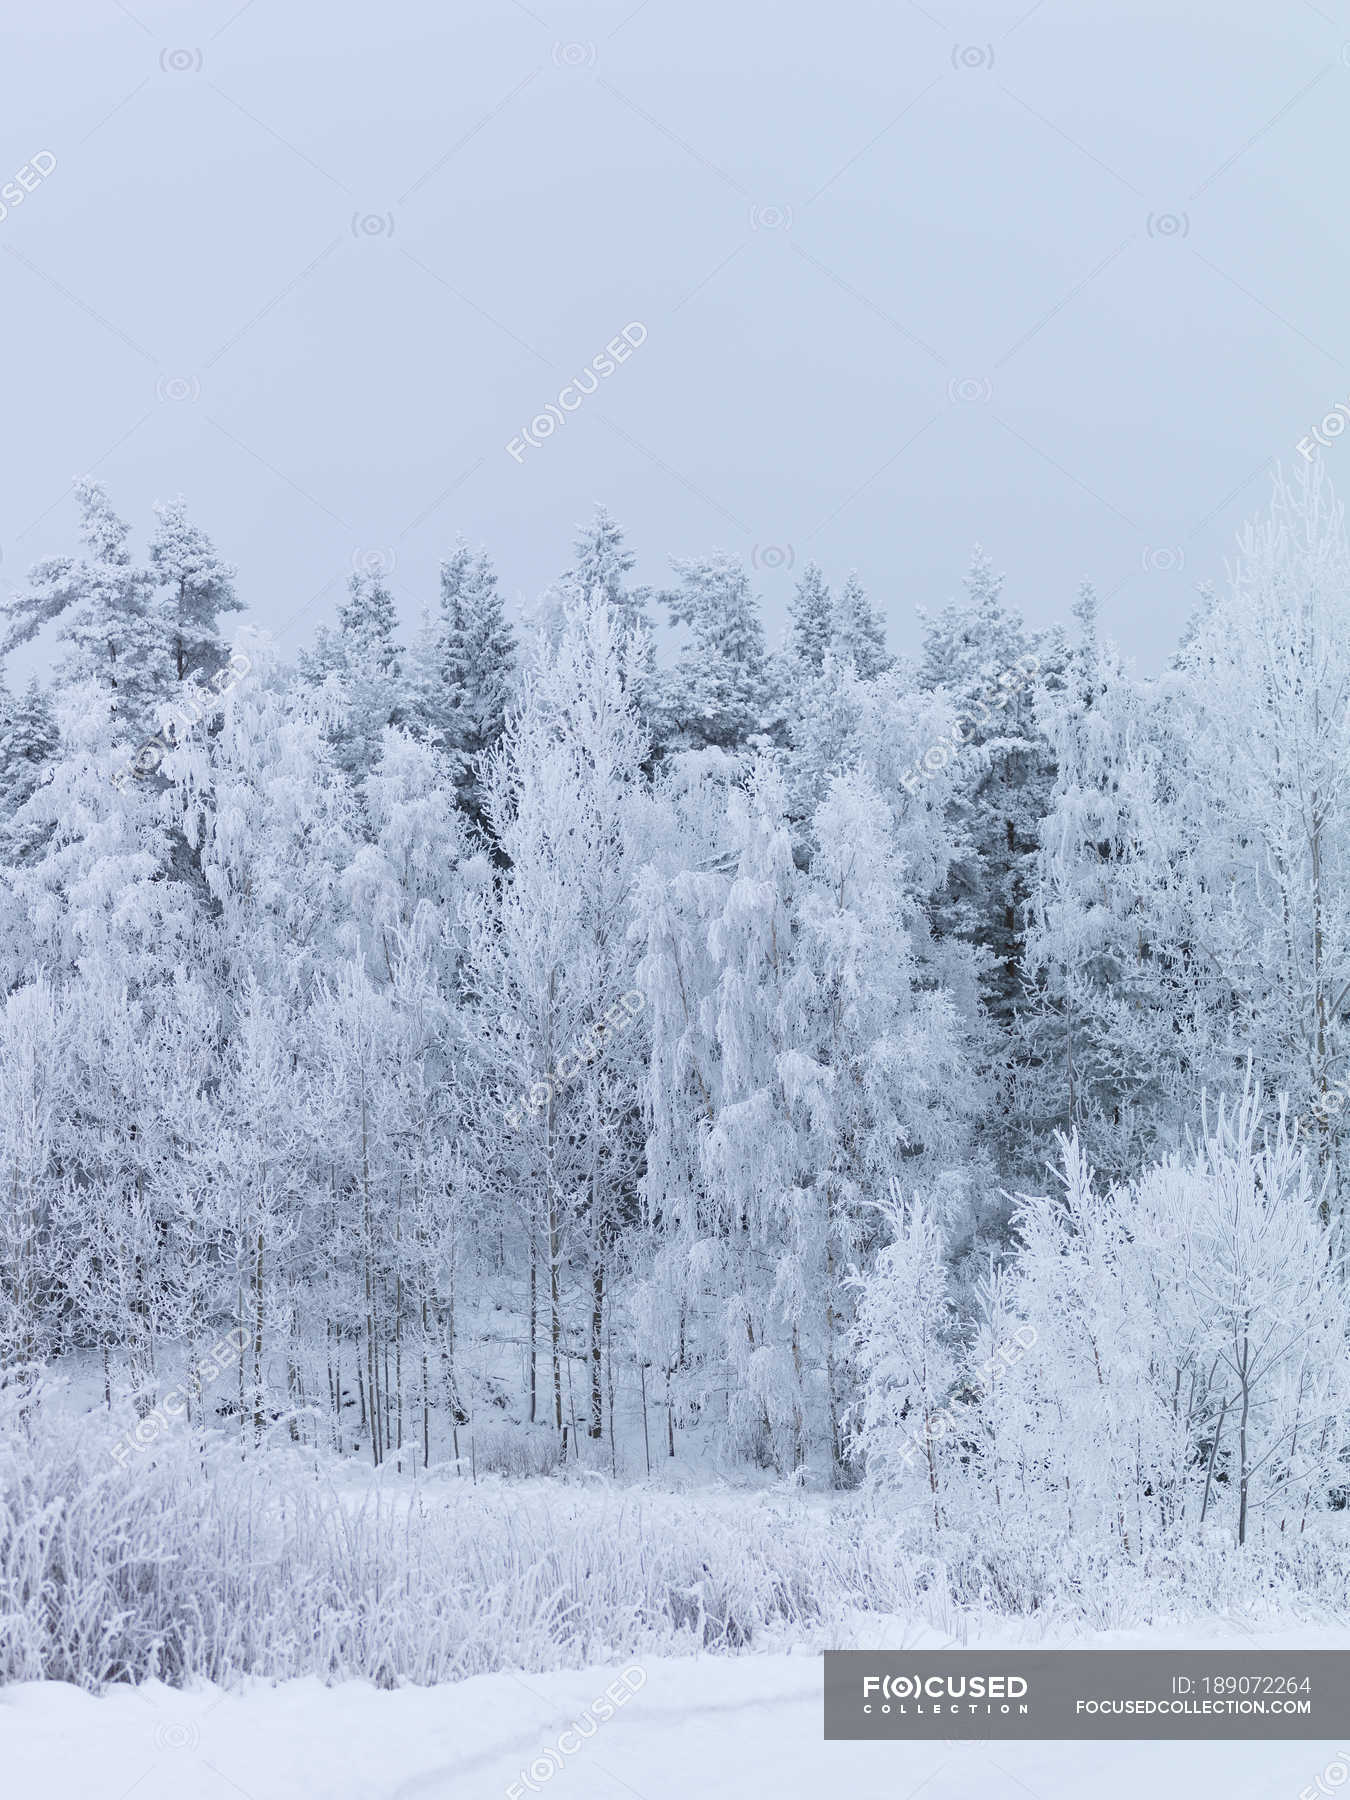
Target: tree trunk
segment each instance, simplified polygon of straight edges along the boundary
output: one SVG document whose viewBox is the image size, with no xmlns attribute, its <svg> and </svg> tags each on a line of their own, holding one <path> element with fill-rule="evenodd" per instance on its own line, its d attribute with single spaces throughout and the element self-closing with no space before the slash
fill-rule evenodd
<svg viewBox="0 0 1350 1800">
<path fill-rule="evenodd" d="M 529 1338 L 528 1359 L 529 1415 L 531 1425 L 537 1421 L 537 1276 L 538 1251 L 535 1221 L 531 1215 L 528 1228 L 529 1250 Z"/>
<path fill-rule="evenodd" d="M 1239 1425 L 1240 1496 L 1238 1546 L 1245 1546 L 1248 1513 L 1249 1483 L 1248 1439 L 1247 1434 L 1250 1404 L 1249 1359 L 1249 1340 L 1244 1336 L 1239 1370 L 1241 1401 L 1241 1411 Z"/>
<path fill-rule="evenodd" d="M 264 1428 L 263 1407 L 263 1378 L 262 1367 L 264 1324 L 264 1232 L 260 1206 L 260 1218 L 257 1232 L 255 1266 L 255 1306 L 253 1351 L 254 1369 L 254 1420 L 255 1442 L 261 1443 Z"/>
<path fill-rule="evenodd" d="M 589 1436 L 597 1441 L 603 1434 L 602 1389 L 602 1337 L 604 1290 L 604 1267 L 598 1243 L 595 1248 L 592 1276 L 592 1300 L 590 1346 L 590 1367 L 591 1379 Z"/>
</svg>

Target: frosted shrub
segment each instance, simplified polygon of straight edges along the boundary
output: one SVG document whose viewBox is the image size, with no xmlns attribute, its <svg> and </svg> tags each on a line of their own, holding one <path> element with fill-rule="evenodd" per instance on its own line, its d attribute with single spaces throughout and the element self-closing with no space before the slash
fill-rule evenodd
<svg viewBox="0 0 1350 1800">
<path fill-rule="evenodd" d="M 1018 1243 L 1001 1281 L 985 1294 L 981 1335 L 986 1343 L 1015 1316 L 1031 1323 L 1036 1344 L 979 1404 L 965 1469 L 965 1517 L 991 1531 L 1004 1555 L 1019 1538 L 1056 1556 L 1060 1545 L 1130 1563 L 1212 1537 L 1217 1526 L 1233 1546 L 1303 1537 L 1310 1519 L 1334 1504 L 1347 1475 L 1347 1313 L 1343 1273 L 1320 1213 L 1321 1192 L 1305 1151 L 1282 1121 L 1263 1130 L 1261 1095 L 1253 1089 L 1205 1119 L 1200 1147 L 1156 1165 L 1131 1184 L 1100 1190 L 1076 1142 L 1063 1145 L 1062 1196 L 1026 1200 L 1018 1219 Z"/>
<path fill-rule="evenodd" d="M 916 1472 L 928 1490 L 934 1528 L 941 1530 L 942 1483 L 938 1477 L 945 1420 L 942 1415 L 953 1392 L 957 1361 L 952 1344 L 953 1310 L 941 1233 L 921 1198 L 886 1210 L 893 1241 L 881 1251 L 869 1275 L 852 1280 L 859 1297 L 855 1331 L 855 1350 L 864 1379 L 854 1443 L 855 1454 L 865 1458 L 873 1481 L 902 1482 Z"/>
<path fill-rule="evenodd" d="M 560 1469 L 560 1443 L 557 1433 L 546 1425 L 533 1427 L 506 1420 L 489 1419 L 477 1424 L 472 1434 L 461 1433 L 462 1458 L 476 1473 L 517 1478 L 546 1476 Z"/>
<path fill-rule="evenodd" d="M 1121 1185 L 1098 1184 L 1077 1141 L 1062 1140 L 1061 1193 L 1023 1200 L 1011 1255 L 976 1285 L 974 1313 L 958 1319 L 941 1235 L 920 1199 L 889 1214 L 892 1240 L 857 1286 L 857 1354 L 863 1381 L 853 1440 L 873 1495 L 898 1501 L 944 1559 L 959 1599 L 1007 1612 L 1051 1607 L 1105 1626 L 1156 1607 L 1166 1593 L 1175 1612 L 1200 1593 L 1221 1607 L 1240 1594 L 1343 1592 L 1346 1577 L 1317 1518 L 1342 1504 L 1350 1445 L 1349 1319 L 1343 1277 L 1308 1154 L 1281 1118 L 1267 1128 L 1262 1094 L 1250 1083 L 1238 1100 L 1203 1115 L 1201 1143 Z"/>
<path fill-rule="evenodd" d="M 287 1447 L 241 1455 L 236 1444 L 181 1428 L 123 1470 L 109 1454 L 123 1420 L 71 1415 L 40 1382 L 25 1397 L 13 1385 L 0 1391 L 0 1680 L 58 1679 L 93 1688 L 114 1681 L 318 1677 L 429 1684 L 500 1668 L 577 1666 L 638 1652 L 736 1651 L 784 1642 L 826 1642 L 849 1609 L 874 1606 L 950 1619 L 944 1590 L 921 1603 L 893 1521 L 879 1520 L 862 1541 L 848 1525 L 769 1497 L 629 1497 L 608 1489 L 479 1483 L 452 1477 L 414 1483 L 371 1473 L 360 1488 L 354 1470 Z"/>
</svg>

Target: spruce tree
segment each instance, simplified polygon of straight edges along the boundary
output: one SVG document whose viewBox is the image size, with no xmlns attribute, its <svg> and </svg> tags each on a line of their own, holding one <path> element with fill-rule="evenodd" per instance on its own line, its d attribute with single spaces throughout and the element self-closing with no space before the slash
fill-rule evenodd
<svg viewBox="0 0 1350 1800">
<path fill-rule="evenodd" d="M 515 679 L 516 645 L 487 551 L 472 553 L 462 539 L 442 566 L 439 615 L 427 623 L 419 641 L 413 680 L 417 728 L 459 759 L 460 803 L 469 817 L 480 824 L 483 818 L 482 787 L 478 760 L 491 751 L 501 738 Z"/>
<path fill-rule="evenodd" d="M 833 608 L 829 623 L 829 649 L 838 661 L 850 661 L 863 680 L 871 680 L 891 666 L 891 659 L 886 655 L 884 622 L 880 613 L 870 604 L 855 571 L 851 571 Z"/>
<path fill-rule="evenodd" d="M 1190 955 L 1164 947 L 1173 935 L 1184 945 L 1176 882 L 1151 852 L 1157 844 L 1155 796 L 1168 789 L 1185 754 L 1149 684 L 1136 682 L 1114 649 L 1095 636 L 1095 598 L 1085 585 L 1074 608 L 1083 635 L 1069 657 L 1063 686 L 1042 700 L 1041 721 L 1057 765 L 1031 876 L 1024 968 L 1028 991 L 1017 1020 L 1015 1110 L 1031 1164 L 1044 1164 L 1057 1134 L 1076 1135 L 1093 1166 L 1108 1179 L 1123 1179 L 1179 1137 L 1190 1105 L 1178 1068 L 1203 1065 L 1186 993 Z"/>
<path fill-rule="evenodd" d="M 962 738 L 955 755 L 953 809 L 968 849 L 952 866 L 942 918 L 943 934 L 964 936 L 987 952 L 983 994 L 991 1017 L 1000 1028 L 1009 1028 L 1023 998 L 1027 903 L 1040 823 L 1048 807 L 1054 774 L 1052 753 L 1036 720 L 1034 684 L 1018 676 L 1037 641 L 1002 600 L 1003 578 L 978 546 L 965 581 L 966 599 L 949 604 L 927 629 L 920 671 L 921 686 L 945 690 L 957 705 Z M 1050 656 L 1046 644 L 1038 644 L 1041 664 L 1064 658 Z M 1059 678 L 1050 668 L 1041 668 L 1040 682 Z"/>
<path fill-rule="evenodd" d="M 559 581 L 565 597 L 589 603 L 600 597 L 618 616 L 620 630 L 629 631 L 636 627 L 649 628 L 646 606 L 651 591 L 644 587 L 630 588 L 627 581 L 637 559 L 626 544 L 622 527 L 612 519 L 604 505 L 598 503 L 592 521 L 578 528 L 574 549 L 574 563 Z"/>
<path fill-rule="evenodd" d="M 168 693 L 172 683 L 163 618 L 154 601 L 155 575 L 134 562 L 126 544 L 130 527 L 115 514 L 101 485 L 85 477 L 74 485 L 82 516 L 80 533 L 87 555 L 46 559 L 33 567 L 27 588 L 0 606 L 9 623 L 0 645 L 0 658 L 35 636 L 48 623 L 59 619 L 58 637 L 70 646 L 55 671 L 64 685 L 93 679 L 105 687 L 112 697 L 112 717 L 119 729 L 132 735 L 151 726 L 154 702 Z"/>
<path fill-rule="evenodd" d="M 739 558 L 717 550 L 704 557 L 672 560 L 681 586 L 665 595 L 672 625 L 685 625 L 691 637 L 677 664 L 661 684 L 662 710 L 674 747 L 737 749 L 773 725 L 774 700 L 759 606 Z"/>
<path fill-rule="evenodd" d="M 789 608 L 791 621 L 788 650 L 799 667 L 814 674 L 821 674 L 826 654 L 831 647 L 832 627 L 831 596 L 817 565 L 809 563 L 803 572 Z"/>
<path fill-rule="evenodd" d="M 150 545 L 150 563 L 161 585 L 160 603 L 170 650 L 173 678 L 181 682 L 191 677 L 204 682 L 224 667 L 228 652 L 220 637 L 219 614 L 244 609 L 234 589 L 235 568 L 219 558 L 208 536 L 188 519 L 185 501 L 181 498 L 155 507 L 159 522 Z"/>
<path fill-rule="evenodd" d="M 345 710 L 344 721 L 332 731 L 336 759 L 356 784 L 361 785 L 379 755 L 385 727 L 403 723 L 408 707 L 402 672 L 404 654 L 396 640 L 397 614 L 391 595 L 380 576 L 355 574 L 350 578 L 348 597 L 339 610 L 338 632 L 320 629 L 314 652 L 300 658 L 301 675 L 314 684 L 335 677 Z"/>
<path fill-rule="evenodd" d="M 17 861 L 25 860 L 34 851 L 43 834 L 20 830 L 12 824 L 16 815 L 47 777 L 60 739 L 48 694 L 34 677 L 21 697 L 13 697 L 0 681 L 0 828 L 8 858 Z"/>
<path fill-rule="evenodd" d="M 433 742 L 451 755 L 458 751 L 459 724 L 455 698 L 462 692 L 463 669 L 450 647 L 463 636 L 463 590 L 471 575 L 473 556 L 462 537 L 458 539 L 450 556 L 441 563 L 439 603 L 435 608 L 425 607 L 409 660 L 410 713 L 418 735 Z"/>
</svg>

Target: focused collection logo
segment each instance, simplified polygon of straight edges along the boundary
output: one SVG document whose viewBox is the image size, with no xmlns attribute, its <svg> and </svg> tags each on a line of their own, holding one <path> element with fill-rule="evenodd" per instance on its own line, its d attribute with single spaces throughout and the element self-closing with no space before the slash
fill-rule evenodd
<svg viewBox="0 0 1350 1800">
<path fill-rule="evenodd" d="M 900 1703 L 914 1701 L 916 1711 L 943 1711 L 942 1702 L 963 1702 L 962 1711 L 978 1709 L 971 1703 L 985 1701 L 984 1711 L 1010 1712 L 1009 1701 L 1023 1701 L 1028 1692 L 1027 1678 L 1013 1674 L 920 1674 L 916 1675 L 867 1675 L 862 1678 L 863 1712 L 868 1715 L 875 1711 L 890 1713 L 894 1702 L 902 1712 L 909 1709 Z M 1024 1703 L 1016 1709 L 1024 1714 L 1028 1709 Z M 923 1701 L 933 1702 L 928 1708 L 922 1705 Z"/>
</svg>

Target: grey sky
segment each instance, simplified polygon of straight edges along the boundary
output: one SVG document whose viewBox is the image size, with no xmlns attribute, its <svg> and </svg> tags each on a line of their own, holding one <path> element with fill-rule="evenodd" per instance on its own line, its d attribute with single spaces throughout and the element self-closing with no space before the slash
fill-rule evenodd
<svg viewBox="0 0 1350 1800">
<path fill-rule="evenodd" d="M 0 187 L 42 150 L 57 166 L 0 220 L 6 397 L 0 537 L 5 582 L 73 540 L 72 476 L 93 471 L 143 533 L 152 501 L 180 492 L 239 570 L 254 615 L 296 645 L 330 614 L 355 556 L 394 558 L 394 585 L 410 625 L 457 530 L 491 548 L 508 594 L 530 596 L 567 564 L 573 527 L 602 498 L 627 528 L 645 581 L 663 581 L 669 556 L 721 546 L 753 558 L 775 636 L 796 567 L 815 557 L 836 580 L 856 564 L 901 647 L 915 643 L 914 605 L 941 605 L 980 539 L 1033 623 L 1064 616 L 1084 574 L 1099 584 L 1106 628 L 1149 668 L 1170 648 L 1199 579 L 1220 576 L 1237 524 L 1264 501 L 1266 470 L 1350 394 L 1344 194 L 1350 95 L 1348 0 L 1045 0 L 956 7 L 943 0 L 776 0 L 772 5 L 703 0 L 386 0 L 203 0 L 50 0 L 10 11 L 0 81 Z M 647 339 L 570 412 L 558 393 L 632 321 Z M 547 440 L 506 449 L 551 402 L 565 417 Z M 1350 439 L 1320 451 L 1343 486 L 1350 486 Z"/>
</svg>

